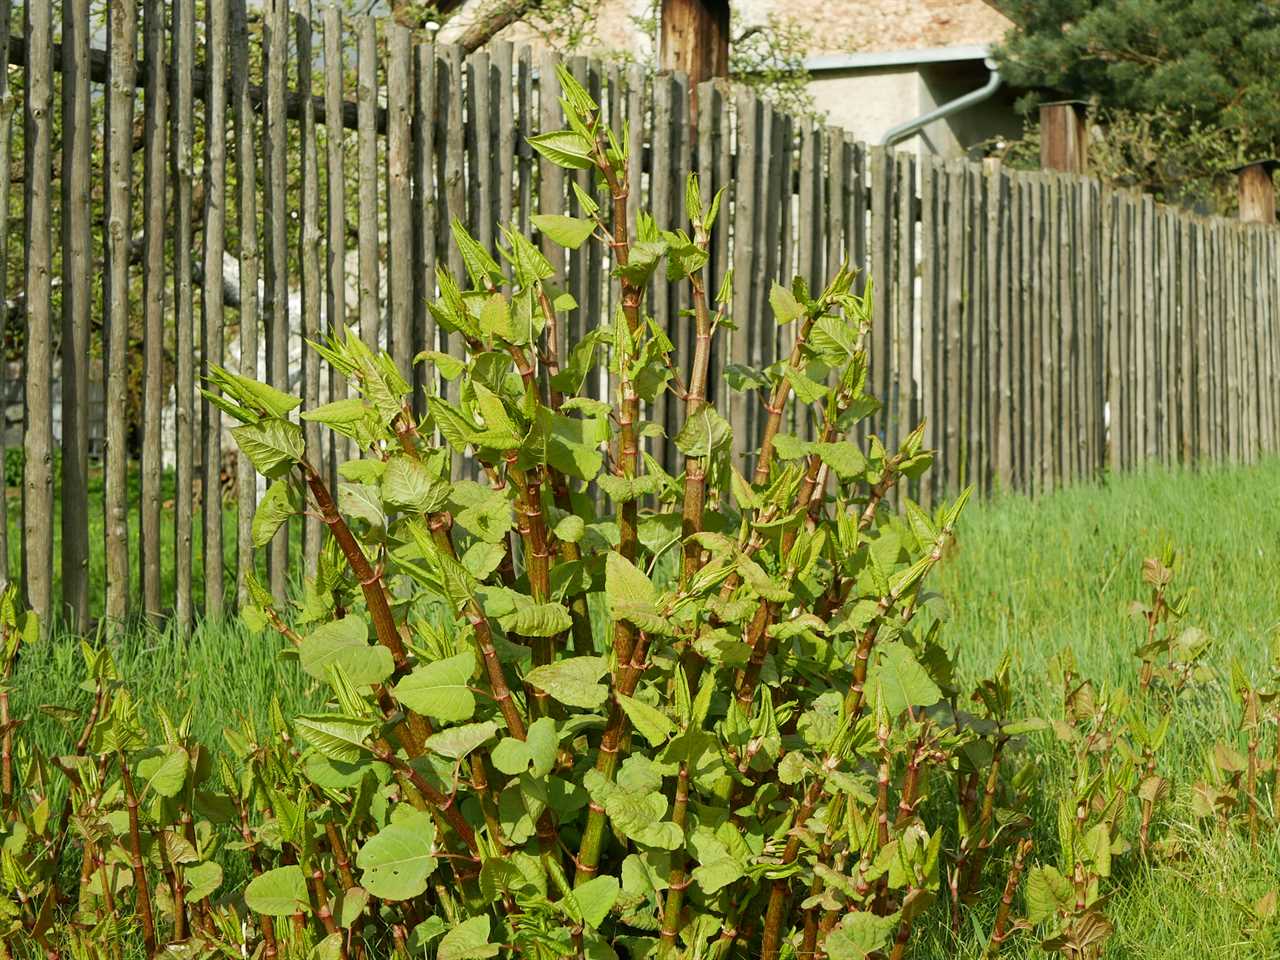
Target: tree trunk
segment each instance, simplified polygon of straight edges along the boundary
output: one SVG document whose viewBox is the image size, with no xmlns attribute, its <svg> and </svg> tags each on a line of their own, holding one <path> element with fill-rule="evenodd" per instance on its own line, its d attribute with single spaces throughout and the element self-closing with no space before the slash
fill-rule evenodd
<svg viewBox="0 0 1280 960">
<path fill-rule="evenodd" d="M 692 91 L 703 81 L 728 74 L 730 9 L 728 0 L 663 0 L 661 14 L 660 64 L 662 70 L 680 71 L 687 75 Z"/>
</svg>

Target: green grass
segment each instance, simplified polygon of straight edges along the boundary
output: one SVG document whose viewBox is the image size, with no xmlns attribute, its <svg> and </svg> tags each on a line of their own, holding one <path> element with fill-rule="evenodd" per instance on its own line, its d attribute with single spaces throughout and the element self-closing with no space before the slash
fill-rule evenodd
<svg viewBox="0 0 1280 960">
<path fill-rule="evenodd" d="M 1269 637 L 1280 619 L 1280 461 L 1249 468 L 1144 473 L 1062 492 L 1033 502 L 1015 496 L 971 507 L 962 520 L 958 543 L 932 583 L 949 601 L 952 616 L 943 637 L 957 655 L 964 688 L 1012 651 L 1023 712 L 1058 716 L 1060 691 L 1048 678 L 1048 660 L 1066 645 L 1073 648 L 1081 674 L 1100 685 L 1137 689 L 1136 647 L 1143 631 L 1128 606 L 1148 593 L 1139 578 L 1141 562 L 1169 541 L 1180 551 L 1176 588 L 1194 587 L 1187 623 L 1201 627 L 1215 639 L 1208 662 L 1222 673 L 1237 656 L 1257 681 L 1265 677 Z M 1161 759 L 1161 772 L 1173 781 L 1172 823 L 1160 825 L 1158 836 L 1177 840 L 1181 856 L 1144 865 L 1134 857 L 1122 858 L 1107 911 L 1118 929 L 1105 954 L 1107 958 L 1219 957 L 1260 958 L 1280 956 L 1280 937 L 1253 932 L 1248 904 L 1280 882 L 1280 833 L 1265 828 L 1259 850 L 1194 820 L 1185 797 L 1215 739 L 1232 736 L 1239 710 L 1223 684 L 1211 683 L 1185 700 Z M 279 640 L 271 634 L 252 635 L 237 624 L 198 630 L 186 644 L 163 632 L 130 632 L 116 654 L 120 671 L 140 698 L 165 704 L 173 714 L 192 709 L 195 732 L 208 744 L 221 744 L 220 730 L 246 711 L 261 723 L 272 694 L 280 696 L 286 713 L 307 703 L 315 691 L 292 663 L 278 658 Z M 67 740 L 54 719 L 34 710 L 38 704 L 86 705 L 77 651 L 68 640 L 56 640 L 25 654 L 14 683 L 17 715 L 28 717 L 37 741 L 50 749 Z M 1038 817 L 1036 859 L 1055 857 L 1054 812 L 1068 775 L 1062 753 L 1047 735 L 1018 759 L 1038 766 L 1032 812 Z M 983 942 L 968 928 L 953 939 L 939 906 L 924 921 L 912 957 L 980 957 Z M 1016 934 L 1002 955 L 1018 958 L 1041 955 L 1030 937 Z M 985 924 L 993 903 L 974 911 Z"/>
</svg>

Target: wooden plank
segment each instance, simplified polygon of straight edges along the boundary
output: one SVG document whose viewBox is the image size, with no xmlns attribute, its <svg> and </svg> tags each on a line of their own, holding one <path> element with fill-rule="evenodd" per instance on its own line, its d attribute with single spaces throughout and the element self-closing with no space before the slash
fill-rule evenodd
<svg viewBox="0 0 1280 960">
<path fill-rule="evenodd" d="M 22 555 L 25 603 L 48 625 L 53 600 L 53 510 L 52 435 L 51 270 L 52 266 L 50 144 L 53 82 L 50 61 L 52 29 L 50 7 L 40 0 L 28 0 L 25 10 L 25 33 L 30 48 L 23 80 L 24 104 L 25 264 L 24 311 L 27 331 L 24 392 L 26 415 L 23 438 L 24 457 L 22 491 Z"/>
<path fill-rule="evenodd" d="M 257 125 L 248 88 L 249 56 L 246 0 L 234 0 L 231 7 L 232 29 L 231 72 L 236 148 L 237 212 L 239 231 L 239 374 L 257 380 L 259 348 L 258 328 L 260 323 L 258 295 L 260 266 L 257 205 L 258 155 Z M 255 568 L 255 548 L 252 536 L 252 520 L 256 507 L 256 473 L 248 457 L 239 454 L 236 459 L 237 475 L 237 553 L 238 599 L 241 608 L 252 601 L 245 580 Z M 327 22 L 327 32 L 332 31 L 332 23 Z M 144 443 L 144 461 L 148 451 Z"/>
<path fill-rule="evenodd" d="M 378 167 L 378 144 L 374 120 L 378 97 L 377 74 L 377 45 L 374 18 L 366 16 L 358 19 L 357 38 L 357 101 L 359 109 L 358 146 L 358 214 L 357 233 L 358 255 L 358 313 L 360 338 L 376 353 L 381 343 L 380 268 L 378 253 L 379 176 Z"/>
<path fill-rule="evenodd" d="M 994 257 L 996 261 L 995 274 L 989 281 L 989 291 L 994 293 L 993 316 L 988 324 L 992 332 L 991 341 L 995 354 L 992 366 L 993 402 L 992 429 L 994 486 L 998 493 L 1007 493 L 1012 489 L 1013 479 L 1011 426 L 1012 411 L 1011 308 L 1014 272 L 1011 268 L 1009 254 L 1013 230 L 1008 176 L 998 167 L 992 172 L 988 193 L 990 201 L 997 207 L 992 230 L 996 235 Z"/>
<path fill-rule="evenodd" d="M 887 430 L 892 402 L 890 394 L 891 384 L 893 329 L 892 323 L 893 307 L 891 290 L 892 280 L 892 201 L 893 190 L 892 153 L 886 147 L 871 147 L 869 160 L 871 191 L 871 228 L 870 279 L 873 286 L 873 312 L 870 345 L 870 373 L 868 377 L 868 390 L 885 405 L 880 413 L 869 419 L 869 429 L 891 443 Z"/>
<path fill-rule="evenodd" d="M 847 183 L 848 166 L 846 161 L 847 141 L 843 130 L 829 127 L 826 132 L 827 172 L 825 188 L 826 208 L 825 240 L 826 244 L 825 259 L 827 277 L 835 273 L 845 261 L 846 253 L 844 245 L 846 206 L 844 202 Z M 897 174 L 901 177 L 901 165 Z"/>
<path fill-rule="evenodd" d="M 1211 456 L 1211 444 L 1212 430 L 1211 413 L 1212 407 L 1210 392 L 1211 387 L 1209 341 L 1208 269 L 1209 259 L 1209 239 L 1207 226 L 1204 221 L 1196 221 L 1193 226 L 1193 238 L 1195 249 L 1194 283 L 1195 287 L 1195 361 L 1194 368 L 1196 407 L 1195 414 L 1195 454 L 1197 461 L 1207 461 Z"/>
<path fill-rule="evenodd" d="M 140 518 L 140 565 L 143 611 L 157 625 L 162 613 L 161 587 L 161 415 L 164 396 L 164 330 L 166 278 L 165 274 L 167 113 L 168 109 L 167 59 L 162 50 L 166 31 L 164 3 L 159 0 L 145 0 L 144 11 L 144 217 L 143 292 L 144 308 L 143 411 Z M 38 144 L 28 131 L 27 145 Z M 34 42 L 36 37 L 28 28 L 28 39 Z M 28 104 L 35 91 L 28 87 Z"/>
<path fill-rule="evenodd" d="M 941 416 L 939 425 L 942 436 L 944 493 L 952 493 L 961 485 L 964 475 L 961 458 L 962 345 L 964 282 L 963 272 L 966 228 L 963 168 L 950 162 L 945 170 L 946 244 L 945 283 L 945 323 L 942 340 L 944 373 L 941 383 Z M 880 236 L 880 228 L 876 226 L 877 209 L 883 210 L 883 201 L 876 201 L 877 173 L 872 169 L 873 263 L 877 255 L 876 244 Z M 871 152 L 871 162 L 878 165 L 883 160 L 874 146 Z"/>
<path fill-rule="evenodd" d="M 288 0 L 268 0 L 266 7 L 265 48 L 266 106 L 263 122 L 265 149 L 264 235 L 265 239 L 265 299 L 268 384 L 287 393 L 289 353 L 287 211 L 287 135 L 284 99 L 288 49 Z M 277 603 L 285 602 L 288 582 L 288 555 L 290 522 L 286 521 L 272 539 L 268 553 L 268 575 L 271 593 Z"/>
<path fill-rule="evenodd" d="M 301 353 L 303 400 L 303 410 L 314 410 L 320 406 L 321 367 L 318 354 L 307 345 L 307 341 L 317 341 L 322 337 L 321 316 L 322 293 L 320 259 L 321 232 L 319 186 L 319 158 L 314 110 L 312 106 L 313 41 L 312 0 L 299 0 L 295 20 L 298 88 L 306 93 L 300 132 L 301 226 L 298 256 L 301 268 L 301 329 L 303 340 Z M 309 573 L 317 569 L 325 527 L 318 516 L 309 514 L 303 520 L 303 569 Z M 323 448 L 320 424 L 305 419 L 302 423 L 306 450 L 323 476 L 329 472 Z"/>
<path fill-rule="evenodd" d="M 677 93 L 671 73 L 662 73 L 653 77 L 653 102 L 649 209 L 659 229 L 670 230 L 677 225 L 674 210 L 677 197 L 683 197 L 683 190 L 673 182 L 678 175 L 673 162 L 678 140 L 676 117 L 674 110 Z M 656 325 L 670 338 L 674 332 L 674 310 L 670 288 L 660 271 L 649 287 L 648 298 Z M 667 436 L 673 436 L 677 409 L 667 392 L 657 397 L 648 416 L 661 427 Z M 669 469 L 666 439 L 662 436 L 649 437 L 648 450 L 665 469 Z M 571 256 L 571 278 L 577 268 L 579 275 L 577 284 L 571 283 L 577 299 L 579 288 L 582 284 L 580 259 Z M 571 335 L 571 341 L 580 335 L 575 327 Z M 571 202 L 570 209 L 576 211 L 575 204 Z M 578 302 L 585 305 L 585 297 Z"/>
<path fill-rule="evenodd" d="M 1141 341 L 1138 349 L 1140 374 L 1145 391 L 1142 407 L 1145 462 L 1155 460 L 1159 452 L 1158 444 L 1157 377 L 1155 343 L 1157 303 L 1156 264 L 1156 224 L 1154 199 L 1145 195 L 1142 201 L 1142 264 L 1143 286 Z"/>
<path fill-rule="evenodd" d="M 466 222 L 472 234 L 486 250 L 492 251 L 494 234 L 493 217 L 496 187 L 494 174 L 495 154 L 491 137 L 493 124 L 493 87 L 488 50 L 481 49 L 467 57 L 467 97 L 466 140 L 468 160 L 468 178 L 471 217 Z"/>
<path fill-rule="evenodd" d="M 1119 240 L 1118 227 L 1119 204 L 1114 194 L 1104 189 L 1102 196 L 1102 247 L 1106 261 L 1101 314 L 1104 357 L 1104 411 L 1109 420 L 1105 427 L 1105 466 L 1111 472 L 1117 472 L 1120 468 L 1119 434 L 1117 412 L 1119 408 L 1120 373 L 1118 305 Z"/>
<path fill-rule="evenodd" d="M 915 221 L 916 166 L 914 154 L 903 151 L 895 156 L 895 190 L 896 210 L 894 263 L 896 268 L 894 323 L 894 362 L 893 367 L 894 429 L 890 434 L 896 448 L 916 425 L 919 415 L 915 400 L 914 373 L 915 339 L 915 278 L 916 268 Z"/>
<path fill-rule="evenodd" d="M 538 83 L 539 106 L 538 129 L 544 133 L 563 129 L 563 120 L 559 103 L 559 84 L 555 71 L 558 60 L 552 51 L 544 50 L 541 56 Z M 537 213 L 547 215 L 564 214 L 564 175 L 561 168 L 540 156 L 537 160 L 538 172 L 538 196 Z M 565 277 L 565 250 L 543 234 L 539 239 L 541 252 L 551 265 L 554 272 L 548 282 L 557 286 L 563 285 Z M 558 329 L 554 347 L 558 357 L 566 358 L 567 342 L 563 325 Z"/>
<path fill-rule="evenodd" d="M 531 200 L 534 177 L 533 151 L 527 139 L 534 134 L 533 121 L 536 109 L 533 93 L 532 51 L 528 45 L 521 45 L 517 55 L 517 81 L 519 100 L 516 120 L 517 124 L 518 184 L 516 201 L 518 206 L 520 231 L 527 236 L 530 230 Z"/>
<path fill-rule="evenodd" d="M 939 225 L 937 198 L 938 188 L 938 174 L 935 158 L 926 156 L 921 158 L 919 166 L 920 228 L 919 268 L 921 277 L 920 316 L 920 415 L 925 425 L 923 442 L 927 449 L 935 448 L 937 441 L 937 419 L 936 408 L 938 401 L 936 340 L 939 322 L 939 254 L 944 248 L 938 235 Z M 937 468 L 924 475 L 920 491 L 920 502 L 927 508 L 932 505 L 936 486 Z M 855 190 L 860 189 L 860 184 L 855 181 Z"/>
<path fill-rule="evenodd" d="M 750 359 L 751 276 L 755 267 L 752 244 L 742 242 L 742 238 L 754 237 L 758 212 L 757 171 L 760 162 L 758 146 L 760 110 L 758 100 L 749 91 L 739 90 L 736 94 L 736 171 L 733 222 L 734 240 L 732 249 L 734 278 L 732 314 L 736 329 L 729 332 L 729 359 L 732 364 L 747 365 Z M 749 392 L 732 395 L 728 416 L 733 432 L 733 451 L 735 463 L 745 476 L 750 476 L 749 452 L 755 449 L 754 416 L 755 396 Z"/>
<path fill-rule="evenodd" d="M 132 134 L 137 67 L 138 11 L 136 0 L 121 0 L 108 8 L 109 79 L 107 93 L 105 147 L 106 172 L 104 250 L 105 258 L 103 306 L 106 383 L 104 495 L 105 619 L 115 631 L 128 615 L 130 600 L 128 453 L 129 410 L 130 240 L 132 229 Z M 5 70 L 0 73 L 0 249 L 7 249 L 9 181 L 10 94 Z M 0 535 L 0 575 L 0 581 L 8 582 L 7 516 L 0 496 Z M 7 258 L 0 258 L 0 301 L 6 297 Z M 7 9 L 0 19 L 0 41 L 7 41 L 9 18 Z M 0 457 L 3 453 L 3 433 L 0 429 Z"/>
<path fill-rule="evenodd" d="M 1035 190 L 1034 177 L 1021 172 L 1018 176 L 1020 226 L 1019 231 L 1020 248 L 1018 255 L 1019 294 L 1017 340 L 1019 412 L 1018 425 L 1020 471 L 1019 476 L 1019 489 L 1026 494 L 1034 494 L 1036 477 L 1035 415 L 1036 403 L 1035 390 L 1036 378 L 1033 372 L 1033 322 L 1035 286 L 1033 268 L 1036 258 L 1036 223 L 1034 218 Z"/>
<path fill-rule="evenodd" d="M 412 316 L 413 354 L 438 347 L 435 323 L 427 304 L 435 298 L 436 280 L 435 276 L 438 238 L 436 187 L 435 183 L 436 63 L 434 45 L 420 42 L 413 47 L 415 92 L 412 130 L 413 146 L 413 303 Z M 439 390 L 434 365 L 416 364 L 413 371 L 413 408 L 416 416 L 425 414 L 427 393 L 434 394 Z"/>
<path fill-rule="evenodd" d="M 773 319 L 769 301 L 772 279 L 769 274 L 771 263 L 769 252 L 773 238 L 769 235 L 770 211 L 769 179 L 773 156 L 773 111 L 770 103 L 762 98 L 758 100 L 757 121 L 758 125 L 757 162 L 754 169 L 756 209 L 752 239 L 755 266 L 748 278 L 751 286 L 751 303 L 748 322 L 749 365 L 760 370 L 778 356 L 789 356 L 792 338 L 796 332 L 794 327 L 780 328 Z M 751 413 L 754 418 L 749 429 L 753 443 L 758 445 L 767 413 L 762 404 L 754 404 Z M 793 416 L 800 414 L 800 405 L 792 394 L 789 403 Z M 818 206 L 818 221 L 822 222 L 821 206 Z"/>
<path fill-rule="evenodd" d="M 497 186 L 495 216 L 498 223 L 506 225 L 511 223 L 514 215 L 515 190 L 515 169 L 517 156 L 515 110 L 516 100 L 513 84 L 514 48 L 510 42 L 500 41 L 493 45 L 493 81 L 496 94 L 496 142 Z"/>
<path fill-rule="evenodd" d="M 61 174 L 61 402 L 61 563 L 59 569 L 62 595 L 59 612 L 71 630 L 86 630 L 89 616 L 88 566 L 89 562 L 88 500 L 88 377 L 91 291 L 89 268 L 90 244 L 90 146 L 93 135 L 88 67 L 90 21 L 88 0 L 66 0 L 62 3 Z"/>
<path fill-rule="evenodd" d="M 347 328 L 346 267 L 346 223 L 345 132 L 338 107 L 342 103 L 345 70 L 341 13 L 336 5 L 328 4 L 324 13 L 324 61 L 325 65 L 324 100 L 326 107 L 326 328 L 329 336 L 345 336 Z M 331 432 L 329 481 L 331 489 L 336 489 L 338 462 L 349 458 L 352 442 Z M 334 400 L 347 398 L 346 378 L 330 366 L 329 377 L 330 398 Z"/>
<path fill-rule="evenodd" d="M 980 494 L 986 487 L 985 399 L 986 395 L 984 338 L 985 334 L 985 276 L 984 265 L 986 218 L 982 215 L 985 201 L 984 180 L 980 168 L 968 163 L 964 167 L 966 198 L 966 219 L 970 226 L 970 241 L 966 246 L 964 315 L 965 319 L 962 374 L 965 391 L 965 483 L 973 485 Z"/>
<path fill-rule="evenodd" d="M 204 262 L 201 304 L 202 350 L 202 379 L 208 379 L 211 365 L 224 363 L 224 278 L 223 259 L 225 248 L 227 165 L 226 152 L 228 12 L 225 3 L 205 5 L 205 76 L 210 95 L 205 101 L 204 176 Z M 223 506 L 221 492 L 222 448 L 222 418 L 220 409 L 206 400 L 202 401 L 202 545 L 204 602 L 203 613 L 205 620 L 218 621 L 224 618 Z"/>
<path fill-rule="evenodd" d="M 1053 296 L 1053 265 L 1055 261 L 1056 241 L 1052 191 L 1048 175 L 1039 173 L 1036 178 L 1036 188 L 1033 201 L 1036 224 L 1035 304 L 1033 339 L 1034 347 L 1033 362 L 1036 366 L 1037 388 L 1036 420 L 1033 428 L 1037 446 L 1037 471 L 1036 494 L 1042 494 L 1054 488 L 1054 453 L 1056 425 L 1053 419 L 1052 393 L 1055 383 L 1052 366 Z"/>
<path fill-rule="evenodd" d="M 174 227 L 173 242 L 175 329 L 175 449 L 176 457 L 174 509 L 175 594 L 174 623 L 180 635 L 189 631 L 193 622 L 192 569 L 193 556 L 194 412 L 194 357 L 195 347 L 194 292 L 192 280 L 193 106 L 192 81 L 194 70 L 194 0 L 175 0 L 172 7 L 173 110 L 171 114 L 171 133 L 174 194 Z"/>
<path fill-rule="evenodd" d="M 460 48 L 451 45 L 437 47 L 438 119 L 436 139 L 445 146 L 438 168 L 439 199 L 444 202 L 440 212 L 440 242 L 447 252 L 441 259 L 447 262 L 449 272 L 455 279 L 464 278 L 465 271 L 460 249 L 450 241 L 450 225 L 454 219 L 467 223 L 466 186 L 464 181 L 465 135 L 463 112 L 463 62 Z M 441 331 L 439 335 L 443 349 L 459 360 L 464 356 L 464 347 L 460 336 Z M 442 386 L 451 401 L 457 402 L 459 385 L 456 381 Z M 462 457 L 454 457 L 453 468 L 455 478 L 461 475 Z"/>
<path fill-rule="evenodd" d="M 799 215 L 797 219 L 797 238 L 798 272 L 812 290 L 821 284 L 823 271 L 821 219 L 817 215 L 822 209 L 819 181 L 822 174 L 823 128 L 814 121 L 808 120 L 801 134 L 799 172 Z"/>
<path fill-rule="evenodd" d="M 387 267 L 388 346 L 394 362 L 401 375 L 412 380 L 412 359 L 415 353 L 412 327 L 413 309 L 412 134 L 413 100 L 411 35 L 408 29 L 393 21 L 387 21 L 386 93 L 388 115 L 386 147 Z"/>
</svg>

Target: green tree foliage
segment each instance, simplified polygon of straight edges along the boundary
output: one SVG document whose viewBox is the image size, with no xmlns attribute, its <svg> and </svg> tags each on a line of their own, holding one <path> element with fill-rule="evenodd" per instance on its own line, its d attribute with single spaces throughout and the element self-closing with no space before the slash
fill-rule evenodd
<svg viewBox="0 0 1280 960">
<path fill-rule="evenodd" d="M 1275 111 L 1280 85 L 1274 66 L 1280 58 L 1280 6 L 1248 0 L 1133 0 L 1117 3 L 1106 0 L 1003 0 L 997 5 L 1015 24 L 995 53 L 1007 82 L 1034 90 L 1021 105 L 1028 110 L 1040 101 L 1067 98 L 1087 100 L 1104 112 L 1100 116 L 1123 142 L 1117 180 L 1154 188 L 1172 200 L 1203 200 L 1214 191 L 1202 181 L 1234 164 L 1280 151 L 1280 112 Z M 1154 148 L 1163 159 L 1149 157 Z"/>
</svg>

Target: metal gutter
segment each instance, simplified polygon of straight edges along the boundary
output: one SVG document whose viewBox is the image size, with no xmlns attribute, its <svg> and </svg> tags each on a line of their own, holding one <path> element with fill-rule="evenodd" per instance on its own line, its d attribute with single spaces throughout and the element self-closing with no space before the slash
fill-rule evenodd
<svg viewBox="0 0 1280 960">
<path fill-rule="evenodd" d="M 986 59 L 985 64 L 990 73 L 985 86 L 945 103 L 914 119 L 892 127 L 883 134 L 880 140 L 881 145 L 890 146 L 912 136 L 933 122 L 943 119 L 991 98 L 1002 85 L 1002 78 L 993 60 Z"/>
</svg>

